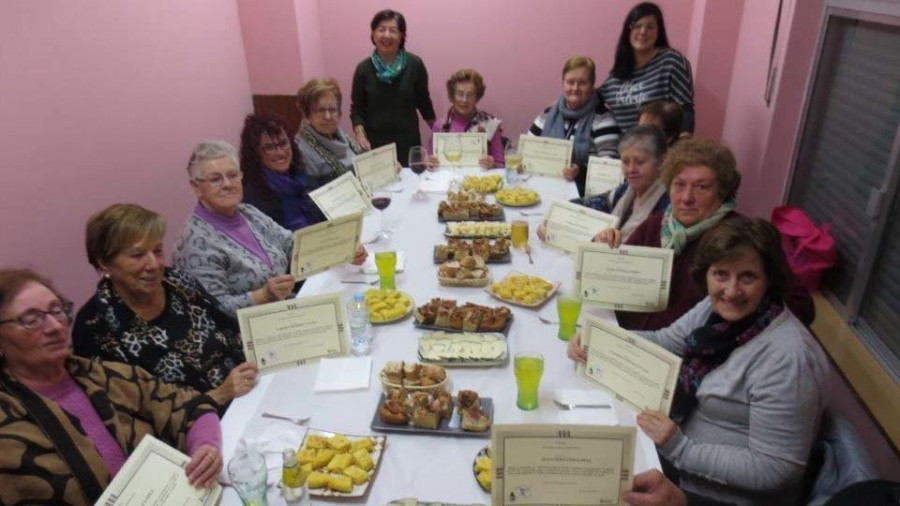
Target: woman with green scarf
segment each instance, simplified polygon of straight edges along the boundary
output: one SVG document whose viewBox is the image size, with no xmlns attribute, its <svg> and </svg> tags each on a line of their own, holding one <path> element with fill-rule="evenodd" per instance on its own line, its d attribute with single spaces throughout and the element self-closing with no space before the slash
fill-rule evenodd
<svg viewBox="0 0 900 506">
<path fill-rule="evenodd" d="M 673 249 L 675 254 L 671 277 L 669 304 L 665 310 L 653 313 L 616 312 L 619 326 L 631 330 L 658 330 L 669 326 L 703 299 L 706 295 L 692 280 L 691 267 L 699 250 L 700 238 L 723 219 L 738 215 L 735 200 L 741 180 L 733 153 L 727 147 L 711 139 L 691 138 L 679 142 L 667 155 L 663 164 L 661 177 L 669 191 L 671 202 L 664 212 L 651 214 L 629 237 L 625 244 Z M 805 324 L 811 323 L 814 317 L 814 307 L 809 293 L 791 276 L 785 292 L 785 302 L 793 313 Z M 615 248 L 621 244 L 621 231 L 608 229 L 601 232 L 594 238 L 594 242 L 604 242 Z"/>
<path fill-rule="evenodd" d="M 351 118 L 357 140 L 362 148 L 367 150 L 396 142 L 398 161 L 406 167 L 410 147 L 421 145 L 417 109 L 429 126 L 435 122 L 436 116 L 428 89 L 428 76 L 426 67 L 419 57 L 405 50 L 406 34 L 406 24 L 404 16 L 398 12 L 388 9 L 377 12 L 371 22 L 371 39 L 375 48 L 370 56 L 358 64 L 354 74 L 352 88 Z"/>
</svg>

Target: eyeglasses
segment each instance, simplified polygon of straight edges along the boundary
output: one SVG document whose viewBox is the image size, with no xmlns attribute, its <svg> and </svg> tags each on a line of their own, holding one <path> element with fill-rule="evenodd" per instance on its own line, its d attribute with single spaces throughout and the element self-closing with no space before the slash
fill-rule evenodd
<svg viewBox="0 0 900 506">
<path fill-rule="evenodd" d="M 27 330 L 34 330 L 43 328 L 48 315 L 54 317 L 60 324 L 68 324 L 71 320 L 71 314 L 73 307 L 72 302 L 65 301 L 60 304 L 56 304 L 52 306 L 46 311 L 35 309 L 31 309 L 27 311 L 15 318 L 0 321 L 0 324 L 16 323 Z"/>
<path fill-rule="evenodd" d="M 341 116 L 341 111 L 336 107 L 324 107 L 320 108 L 314 108 L 311 112 L 316 115 L 325 116 L 329 114 L 334 117 Z"/>
<path fill-rule="evenodd" d="M 631 25 L 630 29 L 633 31 L 638 31 L 638 32 L 643 30 L 648 32 L 655 31 L 658 27 L 655 22 L 651 22 L 647 23 L 635 23 Z"/>
<path fill-rule="evenodd" d="M 459 100 L 473 100 L 477 97 L 475 93 L 463 92 L 458 91 L 454 93 L 454 97 Z"/>
<path fill-rule="evenodd" d="M 238 182 L 242 180 L 243 176 L 243 171 L 233 171 L 226 174 L 216 173 L 206 178 L 194 178 L 194 181 L 196 181 L 209 184 L 213 186 L 221 186 L 226 179 L 230 182 Z"/>
<path fill-rule="evenodd" d="M 279 150 L 287 149 L 290 145 L 290 141 L 286 139 L 279 142 L 263 144 L 260 148 L 267 154 L 272 154 Z"/>
</svg>

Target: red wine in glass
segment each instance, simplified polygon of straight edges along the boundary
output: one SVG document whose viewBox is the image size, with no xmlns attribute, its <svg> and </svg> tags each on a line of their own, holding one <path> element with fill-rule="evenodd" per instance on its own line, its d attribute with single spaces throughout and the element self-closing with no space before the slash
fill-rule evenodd
<svg viewBox="0 0 900 506">
<path fill-rule="evenodd" d="M 427 167 L 425 162 L 416 162 L 414 163 L 410 163 L 410 168 L 412 172 L 419 176 L 424 173 Z"/>
<path fill-rule="evenodd" d="M 388 207 L 391 202 L 391 198 L 386 196 L 376 196 L 371 199 L 372 206 L 381 211 L 382 211 Z"/>
</svg>

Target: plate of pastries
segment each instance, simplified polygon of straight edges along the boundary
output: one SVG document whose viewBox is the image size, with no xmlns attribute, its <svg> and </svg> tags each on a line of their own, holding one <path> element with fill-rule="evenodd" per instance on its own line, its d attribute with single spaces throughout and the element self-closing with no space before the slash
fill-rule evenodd
<svg viewBox="0 0 900 506">
<path fill-rule="evenodd" d="M 447 228 L 444 235 L 448 237 L 465 238 L 469 239 L 482 237 L 491 238 L 509 237 L 511 229 L 510 223 L 505 222 L 481 221 L 447 222 Z"/>
<path fill-rule="evenodd" d="M 377 289 L 373 288 L 366 291 L 364 295 L 370 315 L 370 320 L 372 324 L 383 324 L 392 323 L 403 319 L 413 312 L 414 306 L 413 299 L 407 294 L 401 291 L 390 289 Z"/>
<path fill-rule="evenodd" d="M 443 367 L 436 365 L 422 364 L 414 362 L 388 361 L 379 373 L 379 378 L 385 390 L 402 388 L 411 391 L 429 391 L 444 388 L 448 380 L 447 372 Z"/>
<path fill-rule="evenodd" d="M 456 300 L 450 299 L 432 298 L 428 303 L 416 308 L 414 315 L 415 326 L 422 329 L 455 332 L 497 332 L 507 335 L 512 323 L 513 315 L 509 308 L 504 306 L 491 307 L 470 303 L 458 304 Z"/>
<path fill-rule="evenodd" d="M 469 255 L 457 260 L 448 261 L 441 264 L 438 270 L 438 281 L 441 286 L 456 287 L 483 287 L 488 285 L 490 281 L 490 271 L 486 265 L 485 260 L 479 256 Z"/>
<path fill-rule="evenodd" d="M 456 260 L 468 256 L 479 256 L 487 263 L 511 263 L 510 244 L 509 239 L 503 238 L 494 239 L 480 238 L 471 240 L 451 238 L 444 244 L 438 244 L 434 246 L 434 263 L 439 264 L 451 260 Z"/>
<path fill-rule="evenodd" d="M 365 495 L 374 477 L 386 444 L 386 436 L 354 436 L 311 428 L 306 433 L 300 448 L 296 453 L 302 476 L 306 481 L 311 496 L 334 497 L 361 497 Z"/>
<path fill-rule="evenodd" d="M 480 202 L 450 203 L 446 201 L 440 201 L 438 208 L 438 218 L 439 222 L 465 221 L 474 220 L 497 221 L 505 221 L 505 216 L 503 208 L 499 205 Z"/>
<path fill-rule="evenodd" d="M 540 203 L 540 198 L 538 193 L 534 190 L 528 188 L 518 187 L 512 188 L 505 188 L 499 191 L 495 195 L 495 199 L 499 204 L 510 207 L 528 207 L 536 205 Z"/>
<path fill-rule="evenodd" d="M 538 308 L 553 296 L 559 287 L 559 283 L 553 283 L 540 277 L 527 275 L 514 270 L 501 280 L 492 284 L 487 290 L 492 296 L 505 302 L 515 305 L 531 308 Z"/>
<path fill-rule="evenodd" d="M 470 390 L 460 390 L 455 397 L 446 389 L 440 389 L 429 392 L 411 392 L 402 388 L 389 390 L 382 394 L 371 424 L 373 430 L 383 432 L 481 438 L 490 437 L 493 414 L 493 403 L 491 399 L 480 397 L 477 392 Z"/>
<path fill-rule="evenodd" d="M 483 193 L 494 193 L 502 187 L 503 179 L 502 175 L 496 174 L 480 176 L 469 175 L 465 176 L 460 186 L 465 190 Z"/>
</svg>

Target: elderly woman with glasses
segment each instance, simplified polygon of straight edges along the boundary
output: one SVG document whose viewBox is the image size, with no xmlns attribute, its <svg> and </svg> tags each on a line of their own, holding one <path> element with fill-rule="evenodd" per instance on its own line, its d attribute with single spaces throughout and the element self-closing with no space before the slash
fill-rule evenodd
<svg viewBox="0 0 900 506">
<path fill-rule="evenodd" d="M 88 260 L 102 275 L 95 294 L 79 311 L 74 323 L 73 340 L 75 354 L 83 357 L 124 362 L 142 367 L 162 380 L 206 393 L 223 407 L 232 399 L 249 391 L 256 382 L 256 366 L 246 363 L 236 321 L 223 311 L 213 297 L 193 277 L 182 271 L 166 267 L 162 242 L 165 232 L 164 217 L 135 204 L 116 204 L 93 215 L 87 223 L 86 242 Z"/>
<path fill-rule="evenodd" d="M 294 139 L 303 161 L 305 178 L 311 189 L 322 186 L 349 171 L 353 172 L 353 159 L 364 150 L 339 127 L 342 104 L 342 95 L 337 81 L 332 78 L 317 78 L 309 81 L 297 92 L 298 106 L 304 116 L 300 129 Z"/>
<path fill-rule="evenodd" d="M 288 230 L 295 230 L 324 221 L 325 217 L 307 193 L 315 186 L 317 180 L 308 178 L 299 153 L 293 146 L 288 134 L 289 128 L 279 116 L 254 114 L 246 117 L 241 135 L 240 158 L 240 169 L 244 174 L 243 187 L 244 201 L 266 214 L 277 223 Z"/>
<path fill-rule="evenodd" d="M 249 306 L 282 300 L 291 295 L 295 282 L 289 272 L 293 238 L 292 233 L 251 205 L 243 203 L 242 173 L 238 167 L 237 154 L 231 145 L 223 141 L 204 141 L 195 147 L 188 166 L 190 185 L 199 200 L 184 227 L 173 251 L 174 265 L 196 277 L 230 315 L 235 316 L 238 309 Z M 361 247 L 355 262 L 362 263 L 367 255 Z"/>
<path fill-rule="evenodd" d="M 196 486 L 212 487 L 222 466 L 221 431 L 214 403 L 206 395 L 166 383 L 139 367 L 115 362 L 93 361 L 71 355 L 70 319 L 71 303 L 65 301 L 47 280 L 35 272 L 24 270 L 0 270 L 0 418 L 0 504 L 93 504 L 119 471 L 132 451 L 146 435 L 151 435 L 190 455 L 191 460 L 184 469 L 189 481 Z"/>
<path fill-rule="evenodd" d="M 462 132 L 485 133 L 488 141 L 488 152 L 481 157 L 478 164 L 485 169 L 504 167 L 504 149 L 500 125 L 501 121 L 492 115 L 477 108 L 479 101 L 483 98 L 486 88 L 483 78 L 480 73 L 472 69 L 462 69 L 451 75 L 446 82 L 446 87 L 451 106 L 443 122 L 436 122 L 434 128 L 435 132 L 455 133 Z M 437 165 L 438 157 L 431 156 L 431 164 Z M 432 139 L 428 139 L 429 151 L 432 151 Z"/>
</svg>

